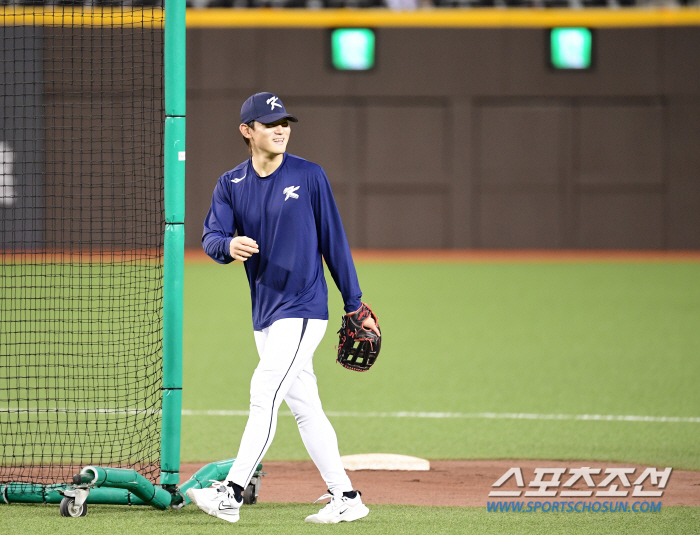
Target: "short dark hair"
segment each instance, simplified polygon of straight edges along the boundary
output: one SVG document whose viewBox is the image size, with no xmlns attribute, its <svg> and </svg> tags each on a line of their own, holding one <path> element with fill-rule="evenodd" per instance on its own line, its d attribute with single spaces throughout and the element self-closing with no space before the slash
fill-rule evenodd
<svg viewBox="0 0 700 535">
<path fill-rule="evenodd" d="M 252 155 L 252 149 L 250 145 L 250 139 L 244 136 L 243 137 L 244 141 L 246 144 L 248 148 L 250 154 Z M 249 128 L 254 129 L 254 126 L 255 120 L 252 120 L 247 123 L 245 123 Z"/>
</svg>

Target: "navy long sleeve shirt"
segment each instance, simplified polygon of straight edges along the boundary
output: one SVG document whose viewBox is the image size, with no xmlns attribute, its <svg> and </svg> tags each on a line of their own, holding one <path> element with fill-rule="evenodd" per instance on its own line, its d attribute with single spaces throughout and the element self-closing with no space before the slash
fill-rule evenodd
<svg viewBox="0 0 700 535">
<path fill-rule="evenodd" d="M 205 252 L 219 264 L 231 263 L 230 243 L 236 233 L 254 239 L 259 246 L 259 253 L 253 254 L 244 264 L 251 292 L 253 325 L 255 330 L 262 330 L 281 318 L 328 319 L 327 286 L 325 281 L 322 256 L 343 298 L 346 312 L 356 311 L 361 305 L 361 291 L 346 236 L 327 176 L 321 166 L 285 152 L 282 164 L 269 176 L 260 178 L 254 170 L 250 159 L 220 177 L 213 194 L 211 207 L 205 220 L 202 241 Z"/>
</svg>

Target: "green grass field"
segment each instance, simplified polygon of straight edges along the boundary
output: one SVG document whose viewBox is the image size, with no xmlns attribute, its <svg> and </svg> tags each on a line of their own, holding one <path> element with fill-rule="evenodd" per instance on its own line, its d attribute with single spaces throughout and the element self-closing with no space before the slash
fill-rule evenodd
<svg viewBox="0 0 700 535">
<path fill-rule="evenodd" d="M 359 374 L 346 371 L 334 362 L 334 347 L 342 306 L 338 292 L 331 288 L 329 329 L 313 360 L 325 409 L 338 412 L 403 411 L 700 417 L 700 284 L 700 264 L 645 263 L 541 264 L 357 264 L 361 287 L 378 314 L 384 335 L 382 355 L 370 373 Z M 435 459 L 511 458 L 629 461 L 700 470 L 700 423 L 664 422 L 444 418 L 332 417 L 343 453 L 393 452 Z M 186 266 L 184 408 L 191 410 L 244 410 L 248 408 L 249 380 L 258 360 L 253 339 L 247 282 L 240 266 L 221 266 L 211 263 Z M 183 416 L 183 461 L 203 461 L 235 456 L 246 416 Z M 308 459 L 294 422 L 285 406 L 268 460 Z"/>
<path fill-rule="evenodd" d="M 60 518 L 55 507 L 36 505 L 13 506 L 0 508 L 0 517 L 3 527 L 17 526 L 15 533 L 30 534 L 73 535 L 77 533 L 89 533 L 95 535 L 111 535 L 118 531 L 125 534 L 176 535 L 240 533 L 253 535 L 268 534 L 282 534 L 286 535 L 330 533 L 385 534 L 447 533 L 462 534 L 472 533 L 481 535 L 528 534 L 542 535 L 557 534 L 587 535 L 595 533 L 612 533 L 619 535 L 695 534 L 700 523 L 700 508 L 671 507 L 652 514 L 609 514 L 579 513 L 574 515 L 542 513 L 533 514 L 513 513 L 488 513 L 481 508 L 429 507 L 374 505 L 368 517 L 358 522 L 333 525 L 306 524 L 303 520 L 306 515 L 316 512 L 319 507 L 307 504 L 277 504 L 263 503 L 244 509 L 238 523 L 232 524 L 210 517 L 192 506 L 178 511 L 159 511 L 148 508 L 104 506 L 91 506 L 86 518 Z"/>
<path fill-rule="evenodd" d="M 378 313 L 384 336 L 383 351 L 373 371 L 358 375 L 335 364 L 333 347 L 343 306 L 331 280 L 330 325 L 314 360 L 321 396 L 337 432 L 342 454 L 392 452 L 434 459 L 514 458 L 632 462 L 700 471 L 700 358 L 700 263 L 598 263 L 436 264 L 362 263 L 357 265 L 364 296 Z M 236 529 L 245 533 L 306 533 L 335 530 L 351 533 L 670 533 L 695 533 L 700 522 L 700 508 L 670 507 L 656 514 L 538 514 L 489 513 L 484 509 L 375 506 L 367 520 L 334 528 L 306 525 L 301 520 L 318 506 L 263 503 L 246 510 L 236 528 L 200 513 L 196 508 L 162 512 L 145 508 L 92 506 L 86 519 L 60 519 L 56 506 L 0 506 L 0 524 L 15 532 L 56 534 L 87 530 L 93 533 L 113 533 L 115 524 L 125 533 L 217 533 Z M 206 410 L 244 411 L 248 408 L 249 382 L 258 360 L 253 338 L 248 287 L 241 266 L 212 264 L 187 264 L 185 276 L 184 409 L 194 414 L 182 416 L 182 461 L 203 462 L 235 456 L 246 416 L 202 416 Z M 308 459 L 292 417 L 283 406 L 276 437 L 265 460 Z M 537 419 L 463 417 L 451 419 L 342 414 L 380 412 L 478 413 L 528 413 Z M 696 419 L 689 422 L 547 419 L 540 415 L 576 415 L 680 417 Z"/>
</svg>

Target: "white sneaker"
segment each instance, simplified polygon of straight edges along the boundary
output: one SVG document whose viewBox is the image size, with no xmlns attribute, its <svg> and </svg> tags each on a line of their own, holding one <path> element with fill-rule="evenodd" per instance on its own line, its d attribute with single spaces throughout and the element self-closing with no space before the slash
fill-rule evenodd
<svg viewBox="0 0 700 535">
<path fill-rule="evenodd" d="M 341 493 L 336 495 L 330 494 L 325 494 L 313 503 L 326 498 L 331 498 L 330 502 L 316 514 L 311 515 L 306 518 L 306 522 L 315 523 L 338 523 L 344 521 L 349 522 L 363 518 L 369 514 L 369 509 L 362 503 L 359 490 L 354 500 L 346 497 Z"/>
<path fill-rule="evenodd" d="M 239 521 L 239 511 L 243 501 L 238 502 L 234 496 L 233 490 L 227 486 L 225 482 L 215 482 L 211 488 L 198 489 L 190 488 L 186 493 L 190 500 L 202 510 L 211 516 L 219 518 L 233 523 Z"/>
</svg>

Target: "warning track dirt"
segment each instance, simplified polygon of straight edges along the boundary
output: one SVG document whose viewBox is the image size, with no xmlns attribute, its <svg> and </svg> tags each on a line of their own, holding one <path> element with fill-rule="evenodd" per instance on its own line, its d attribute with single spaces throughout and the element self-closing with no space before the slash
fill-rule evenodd
<svg viewBox="0 0 700 535">
<path fill-rule="evenodd" d="M 624 464 L 594 461 L 501 460 L 496 461 L 482 460 L 454 460 L 434 461 L 430 460 L 430 471 L 400 471 L 368 470 L 354 471 L 350 473 L 354 487 L 362 492 L 363 502 L 370 504 L 384 504 L 440 506 L 483 507 L 495 499 L 487 497 L 494 483 L 509 469 L 516 466 L 522 469 L 526 487 L 532 478 L 534 469 L 538 467 L 555 467 L 578 468 L 583 466 L 602 468 L 637 468 L 632 480 L 643 472 L 646 466 L 628 463 Z M 326 488 L 313 462 L 263 462 L 263 470 L 269 474 L 263 478 L 259 499 L 262 502 L 312 502 L 326 492 Z M 652 500 L 662 502 L 664 506 L 680 505 L 691 506 L 700 506 L 700 472 L 674 470 L 661 497 Z M 181 465 L 182 482 L 202 465 L 191 463 Z M 569 490 L 582 490 L 586 488 L 584 482 L 579 482 Z M 631 486 L 628 498 L 614 498 L 633 502 Z M 597 501 L 613 499 L 592 497 L 585 500 Z M 547 498 L 516 498 L 520 500 L 547 500 Z M 564 498 L 555 497 L 548 500 L 559 500 Z M 655 467 L 661 471 L 665 467 Z"/>
</svg>

